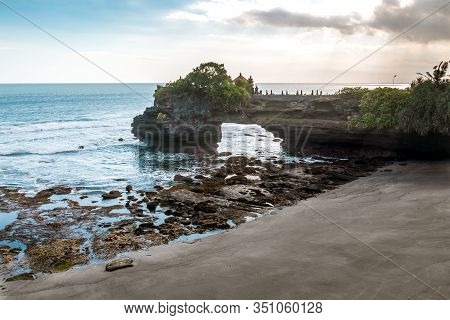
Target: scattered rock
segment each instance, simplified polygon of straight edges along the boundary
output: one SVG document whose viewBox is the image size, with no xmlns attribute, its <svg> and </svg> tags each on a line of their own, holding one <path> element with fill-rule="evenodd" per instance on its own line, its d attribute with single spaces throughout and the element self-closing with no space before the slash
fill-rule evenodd
<svg viewBox="0 0 450 320">
<path fill-rule="evenodd" d="M 230 156 L 233 154 L 230 152 L 221 152 L 217 155 L 220 157 L 226 156 Z"/>
<path fill-rule="evenodd" d="M 94 238 L 93 245 L 94 253 L 99 256 L 105 258 L 110 258 L 121 252 L 144 249 L 149 245 L 145 240 L 140 237 L 136 237 L 134 233 L 135 227 L 133 218 L 129 221 L 122 221 L 121 224 L 116 227 L 111 229 L 104 235 L 97 236 Z"/>
<path fill-rule="evenodd" d="M 175 182 L 192 183 L 193 181 L 193 179 L 189 177 L 184 176 L 179 174 L 176 174 L 173 179 Z"/>
<path fill-rule="evenodd" d="M 119 138 L 118 140 L 119 142 L 123 142 L 125 140 L 123 138 Z"/>
<path fill-rule="evenodd" d="M 106 264 L 105 270 L 109 272 L 124 268 L 131 267 L 133 266 L 133 260 L 130 258 L 118 258 L 120 259 L 116 259 Z"/>
<path fill-rule="evenodd" d="M 85 147 L 81 145 L 81 146 L 78 147 L 78 149 L 82 150 L 82 149 L 86 148 Z"/>
<path fill-rule="evenodd" d="M 131 195 L 126 198 L 130 201 L 135 202 L 138 200 L 135 196 Z"/>
<path fill-rule="evenodd" d="M 72 192 L 72 188 L 64 186 L 58 186 L 54 187 L 42 190 L 37 193 L 34 198 L 27 198 L 29 199 L 33 199 L 35 203 L 41 204 L 42 203 L 47 203 L 52 195 L 66 195 L 71 193 Z"/>
<path fill-rule="evenodd" d="M 128 184 L 126 187 L 126 190 L 128 193 L 132 191 L 133 189 L 132 185 Z"/>
<path fill-rule="evenodd" d="M 150 199 L 156 196 L 158 193 L 153 191 L 149 192 L 147 192 L 149 191 L 145 192 L 145 196 Z"/>
<path fill-rule="evenodd" d="M 237 175 L 226 179 L 225 178 L 226 184 L 232 185 L 230 184 L 246 184 L 250 181 L 249 180 L 246 176 L 241 175 Z"/>
<path fill-rule="evenodd" d="M 20 249 L 8 247 L 9 246 L 0 246 L 0 263 L 8 264 L 9 263 L 20 253 Z"/>
<path fill-rule="evenodd" d="M 158 203 L 156 202 L 150 201 L 152 202 L 147 202 L 147 207 L 149 211 L 154 212 L 156 210 Z"/>
<path fill-rule="evenodd" d="M 23 280 L 27 280 L 27 281 L 36 279 L 33 273 L 23 273 L 21 274 L 17 274 L 19 275 L 12 276 L 6 279 L 5 282 L 19 281 Z"/>
<path fill-rule="evenodd" d="M 151 222 L 147 222 L 145 223 L 141 223 L 137 229 L 135 230 L 135 234 L 139 236 L 145 234 L 150 233 L 154 233 L 154 231 L 155 225 Z"/>
<path fill-rule="evenodd" d="M 203 201 L 205 202 L 200 202 L 193 206 L 195 211 L 200 211 L 206 213 L 213 213 L 217 212 L 217 209 L 211 202 L 207 201 Z"/>
<path fill-rule="evenodd" d="M 243 156 L 235 156 L 231 157 L 226 160 L 226 163 L 228 166 L 231 165 L 242 167 L 244 167 L 248 165 L 250 161 L 247 157 Z"/>
<path fill-rule="evenodd" d="M 102 194 L 102 197 L 104 200 L 113 199 L 119 198 L 123 195 L 119 192 L 121 191 L 113 190 L 108 193 Z"/>
</svg>

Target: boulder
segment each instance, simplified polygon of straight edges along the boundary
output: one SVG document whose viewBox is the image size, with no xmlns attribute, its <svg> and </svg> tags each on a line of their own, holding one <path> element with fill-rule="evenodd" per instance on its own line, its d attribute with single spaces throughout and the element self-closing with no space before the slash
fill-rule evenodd
<svg viewBox="0 0 450 320">
<path fill-rule="evenodd" d="M 131 267 L 133 266 L 133 260 L 130 258 L 121 258 L 113 260 L 106 264 L 105 270 L 109 272 L 124 268 Z"/>
<path fill-rule="evenodd" d="M 154 212 L 156 210 L 158 203 L 153 201 L 149 201 L 151 202 L 147 202 L 147 207 L 149 211 Z"/>
<path fill-rule="evenodd" d="M 138 200 L 135 196 L 131 195 L 127 197 L 127 200 L 134 202 L 136 202 Z"/>
<path fill-rule="evenodd" d="M 250 181 L 245 176 L 241 175 L 237 175 L 226 179 L 226 184 L 230 185 L 235 184 L 246 184 Z"/>
<path fill-rule="evenodd" d="M 175 175 L 173 180 L 176 182 L 191 183 L 193 182 L 193 179 L 189 177 L 184 176 L 179 174 L 177 174 Z"/>
<path fill-rule="evenodd" d="M 115 199 L 121 197 L 121 195 L 120 191 L 114 190 L 113 190 L 108 193 L 103 194 L 102 197 L 105 200 L 111 199 Z"/>
</svg>

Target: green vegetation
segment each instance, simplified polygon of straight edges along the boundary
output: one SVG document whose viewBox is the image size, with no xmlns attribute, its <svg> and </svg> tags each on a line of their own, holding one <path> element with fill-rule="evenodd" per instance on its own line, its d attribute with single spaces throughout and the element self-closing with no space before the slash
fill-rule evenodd
<svg viewBox="0 0 450 320">
<path fill-rule="evenodd" d="M 228 111 L 236 111 L 243 110 L 249 104 L 251 91 L 249 82 L 239 81 L 235 84 L 227 73 L 223 64 L 219 64 L 212 62 L 204 63 L 197 67 L 185 77 L 169 83 L 155 92 L 155 98 L 156 102 L 163 101 L 167 96 L 189 95 L 195 102 L 197 98 L 205 98 L 209 99 L 215 108 Z"/>
<path fill-rule="evenodd" d="M 167 117 L 166 114 L 165 114 L 161 112 L 160 111 L 157 115 L 156 120 L 159 122 L 163 122 L 165 121 Z"/>
<path fill-rule="evenodd" d="M 423 135 L 434 134 L 449 134 L 450 120 L 450 83 L 447 76 L 448 62 L 442 62 L 433 68 L 433 73 L 418 74 L 421 76 L 407 89 L 379 88 L 365 92 L 360 88 L 344 88 L 336 94 L 345 95 L 359 96 L 359 105 L 361 114 L 350 119 L 348 124 L 353 127 L 373 129 L 390 129 L 401 132 Z"/>
<path fill-rule="evenodd" d="M 353 98 L 358 100 L 359 101 L 361 100 L 364 95 L 365 94 L 369 92 L 369 89 L 365 88 L 357 87 L 346 87 L 341 89 L 335 94 L 338 95 L 343 96 L 347 98 Z"/>
<path fill-rule="evenodd" d="M 409 105 L 410 95 L 408 91 L 391 88 L 376 88 L 376 89 L 368 91 L 361 97 L 360 104 L 361 116 L 350 120 L 350 123 L 358 127 L 381 129 L 398 128 L 399 114 L 401 111 Z"/>
<path fill-rule="evenodd" d="M 448 66 L 448 62 L 442 62 L 434 68 L 433 74 L 426 72 L 425 79 L 422 76 L 412 83 L 410 88 L 411 98 L 411 102 L 406 109 L 405 107 L 400 114 L 401 129 L 406 132 L 424 135 L 432 133 L 437 134 L 449 134 L 450 120 L 450 83 L 446 74 Z"/>
</svg>

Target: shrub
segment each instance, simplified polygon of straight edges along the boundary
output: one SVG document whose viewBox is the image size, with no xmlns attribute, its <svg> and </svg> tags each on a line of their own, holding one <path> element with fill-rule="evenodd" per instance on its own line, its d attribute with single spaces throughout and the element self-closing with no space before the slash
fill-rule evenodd
<svg viewBox="0 0 450 320">
<path fill-rule="evenodd" d="M 161 123 L 165 121 L 167 117 L 166 114 L 162 113 L 163 112 L 159 112 L 157 115 L 156 120 Z"/>
<path fill-rule="evenodd" d="M 334 94 L 338 95 L 343 96 L 347 98 L 352 98 L 357 100 L 360 101 L 363 96 L 368 92 L 369 92 L 369 89 L 365 88 L 357 87 L 346 87 L 339 90 Z"/>
<path fill-rule="evenodd" d="M 450 92 L 450 84 L 444 85 L 440 83 L 437 85 L 431 80 L 414 82 L 411 87 L 411 103 L 399 113 L 399 120 L 400 126 L 403 131 L 409 133 L 416 133 L 420 135 L 435 134 L 449 134 L 450 118 L 450 104 L 449 100 Z"/>
<path fill-rule="evenodd" d="M 407 90 L 403 90 L 391 88 L 376 88 L 376 89 L 366 92 L 362 97 L 360 102 L 361 116 L 353 119 L 353 124 L 358 127 L 367 128 L 383 129 L 398 128 L 399 113 L 403 109 L 407 107 L 410 102 L 410 94 Z"/>
</svg>

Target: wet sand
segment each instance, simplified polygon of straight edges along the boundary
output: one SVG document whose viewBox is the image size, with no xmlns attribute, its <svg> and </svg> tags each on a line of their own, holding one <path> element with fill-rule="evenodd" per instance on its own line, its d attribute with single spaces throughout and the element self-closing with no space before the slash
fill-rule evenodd
<svg viewBox="0 0 450 320">
<path fill-rule="evenodd" d="M 154 247 L 147 251 L 127 254 L 135 260 L 134 267 L 109 273 L 104 271 L 104 265 L 93 265 L 57 274 L 43 276 L 33 281 L 20 281 L 3 284 L 6 290 L 0 290 L 0 298 L 25 299 L 442 299 L 450 295 L 450 161 L 440 162 L 410 162 L 405 166 L 394 164 L 373 174 L 344 185 L 334 190 L 301 202 L 296 206 L 285 208 L 229 231 L 191 244 L 185 243 Z"/>
</svg>

